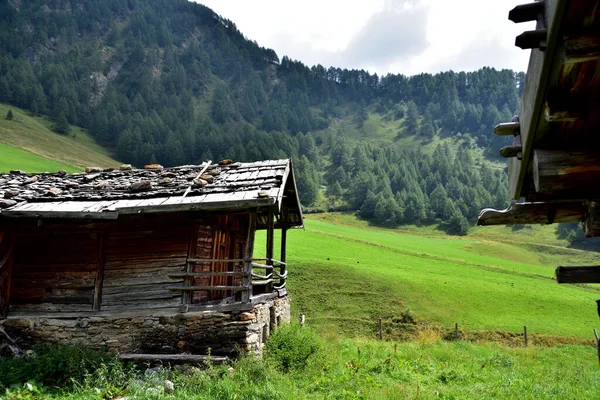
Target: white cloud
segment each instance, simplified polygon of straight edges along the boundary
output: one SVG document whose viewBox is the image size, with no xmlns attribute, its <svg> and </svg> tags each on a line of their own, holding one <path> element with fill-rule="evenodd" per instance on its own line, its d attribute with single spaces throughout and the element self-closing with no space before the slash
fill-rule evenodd
<svg viewBox="0 0 600 400">
<path fill-rule="evenodd" d="M 411 75 L 423 72 L 437 72 L 445 70 L 473 70 L 486 66 L 526 71 L 529 52 L 514 47 L 514 37 L 523 31 L 531 28 L 531 24 L 515 24 L 507 19 L 508 11 L 523 0 L 369 0 L 306 0 L 299 2 L 276 0 L 198 0 L 219 14 L 233 21 L 244 35 L 266 47 L 273 48 L 280 57 L 286 55 L 310 65 L 319 64 L 344 68 L 360 68 L 383 74 L 390 72 Z"/>
</svg>

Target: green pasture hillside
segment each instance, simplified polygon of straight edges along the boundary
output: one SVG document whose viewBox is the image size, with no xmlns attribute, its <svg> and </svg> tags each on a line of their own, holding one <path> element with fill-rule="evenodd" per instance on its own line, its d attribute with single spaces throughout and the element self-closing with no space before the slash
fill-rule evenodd
<svg viewBox="0 0 600 400">
<path fill-rule="evenodd" d="M 595 301 L 600 294 L 600 289 L 594 285 L 558 285 L 553 278 L 556 265 L 575 265 L 599 261 L 596 253 L 567 249 L 554 239 L 552 230 L 534 228 L 532 232 L 512 232 L 496 229 L 494 234 L 477 228 L 466 238 L 448 236 L 431 228 L 406 227 L 401 230 L 375 229 L 352 216 L 336 214 L 308 215 L 305 221 L 306 230 L 292 230 L 288 236 L 289 290 L 293 299 L 294 319 L 300 313 L 306 314 L 309 322 L 323 330 L 356 336 L 374 337 L 379 317 L 383 318 L 387 337 L 401 337 L 413 318 L 419 323 L 451 330 L 457 322 L 461 330 L 477 337 L 501 338 L 505 333 L 520 334 L 526 325 L 530 333 L 581 340 L 590 338 L 592 330 L 598 323 Z"/>
<path fill-rule="evenodd" d="M 15 107 L 0 103 L 0 145 L 0 171 L 7 171 L 11 169 L 20 169 L 32 172 L 55 171 L 63 168 L 69 172 L 82 171 L 86 166 L 107 167 L 118 167 L 119 162 L 111 158 L 110 154 L 82 129 L 72 126 L 68 135 L 61 135 L 52 131 L 52 122 L 44 117 L 33 117 L 27 112 Z M 13 119 L 8 121 L 5 117 L 10 108 L 13 113 Z"/>
</svg>

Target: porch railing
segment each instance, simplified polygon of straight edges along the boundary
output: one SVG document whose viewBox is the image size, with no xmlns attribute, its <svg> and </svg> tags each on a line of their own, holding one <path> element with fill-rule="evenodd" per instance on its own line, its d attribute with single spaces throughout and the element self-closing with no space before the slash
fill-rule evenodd
<svg viewBox="0 0 600 400">
<path fill-rule="evenodd" d="M 198 291 L 218 291 L 247 292 L 249 296 L 244 296 L 242 301 L 248 300 L 252 297 L 252 293 L 258 291 L 253 289 L 261 288 L 260 292 L 263 294 L 281 290 L 286 287 L 287 269 L 287 263 L 274 259 L 263 258 L 241 259 L 202 259 L 195 258 L 186 260 L 189 263 L 211 263 L 215 262 L 224 263 L 234 263 L 246 265 L 250 265 L 250 271 L 222 271 L 200 272 L 186 272 L 174 273 L 167 275 L 172 279 L 184 279 L 184 286 L 168 286 L 167 290 L 191 293 Z M 205 277 L 242 277 L 242 284 L 238 285 L 195 285 L 191 284 L 193 278 L 202 278 Z M 188 299 L 193 296 L 187 296 Z"/>
</svg>

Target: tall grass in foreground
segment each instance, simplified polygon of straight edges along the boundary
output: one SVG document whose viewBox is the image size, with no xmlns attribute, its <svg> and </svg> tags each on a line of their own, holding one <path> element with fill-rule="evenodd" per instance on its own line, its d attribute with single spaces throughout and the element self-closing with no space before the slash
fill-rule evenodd
<svg viewBox="0 0 600 400">
<path fill-rule="evenodd" d="M 60 389 L 48 384 L 41 385 L 22 376 L 13 388 L 1 388 L 0 397 L 8 399 L 37 398 L 80 399 L 161 399 L 165 398 L 184 399 L 433 399 L 570 399 L 597 398 L 600 392 L 597 361 L 594 347 L 573 345 L 551 348 L 508 348 L 497 345 L 442 341 L 434 335 L 424 335 L 413 341 L 400 343 L 321 337 L 308 328 L 290 326 L 279 329 L 268 342 L 263 360 L 250 357 L 244 358 L 225 366 L 206 366 L 202 368 L 155 369 L 150 372 L 128 367 L 109 357 L 98 364 L 87 364 L 78 370 L 67 370 L 59 380 L 68 383 Z M 33 379 L 47 379 L 35 373 L 40 358 L 29 359 Z M 164 394 L 164 379 L 172 380 L 175 388 L 174 394 Z M 15 361 L 0 360 L 0 368 L 5 368 Z M 55 355 L 60 358 L 65 354 L 64 348 Z"/>
</svg>

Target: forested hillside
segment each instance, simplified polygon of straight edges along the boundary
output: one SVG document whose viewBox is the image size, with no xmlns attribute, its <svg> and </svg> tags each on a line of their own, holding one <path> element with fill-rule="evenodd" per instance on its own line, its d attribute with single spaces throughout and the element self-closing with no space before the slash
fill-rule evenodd
<svg viewBox="0 0 600 400">
<path fill-rule="evenodd" d="M 166 166 L 229 158 L 241 161 L 291 157 L 295 160 L 299 188 L 304 206 L 359 210 L 361 216 L 384 225 L 440 221 L 451 232 L 464 233 L 481 207 L 502 207 L 507 199 L 504 165 L 487 161 L 482 154 L 491 155 L 502 143 L 491 133 L 493 125 L 510 119 L 517 108 L 525 74 L 485 68 L 475 72 L 379 76 L 360 70 L 314 67 L 283 57 L 246 39 L 232 21 L 225 20 L 204 6 L 183 0 L 0 0 L 0 101 L 54 118 L 56 133 L 69 135 L 69 123 L 87 128 L 98 141 L 112 151 L 117 159 L 137 165 L 158 162 Z"/>
</svg>

